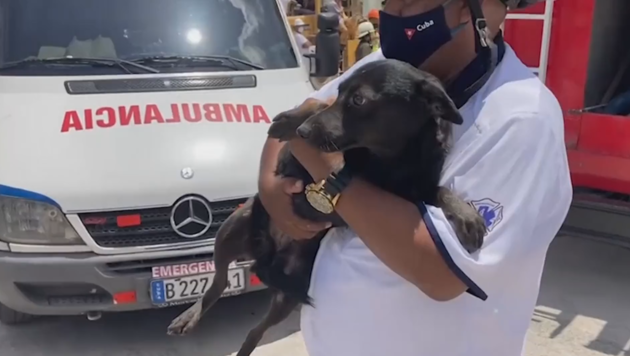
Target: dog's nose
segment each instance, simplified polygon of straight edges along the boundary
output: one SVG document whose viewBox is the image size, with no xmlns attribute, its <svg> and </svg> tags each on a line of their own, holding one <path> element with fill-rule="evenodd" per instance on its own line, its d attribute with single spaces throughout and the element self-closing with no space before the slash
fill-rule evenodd
<svg viewBox="0 0 630 356">
<path fill-rule="evenodd" d="M 297 130 L 297 134 L 302 138 L 305 139 L 309 138 L 309 137 L 311 133 L 311 128 L 308 126 L 302 125 L 300 126 L 299 126 Z"/>
</svg>

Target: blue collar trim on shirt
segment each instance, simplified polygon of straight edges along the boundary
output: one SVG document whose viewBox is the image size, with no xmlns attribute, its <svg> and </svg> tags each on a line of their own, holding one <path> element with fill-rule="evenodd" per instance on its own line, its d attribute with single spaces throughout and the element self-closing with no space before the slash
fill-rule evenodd
<svg viewBox="0 0 630 356">
<path fill-rule="evenodd" d="M 461 98 L 465 91 L 485 74 L 487 70 L 487 60 L 483 55 L 478 55 L 472 62 L 468 64 L 456 79 L 448 85 L 447 90 L 448 93 L 451 98 Z M 506 45 L 501 31 L 495 38 L 494 41 L 497 47 L 498 62 L 497 65 L 501 62 L 506 51 Z M 461 108 L 466 102 L 456 102 L 456 105 Z"/>
</svg>

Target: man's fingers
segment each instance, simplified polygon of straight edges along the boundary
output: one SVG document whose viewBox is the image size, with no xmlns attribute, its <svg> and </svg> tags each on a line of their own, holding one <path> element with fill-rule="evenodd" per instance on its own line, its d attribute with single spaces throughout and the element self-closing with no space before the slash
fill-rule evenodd
<svg viewBox="0 0 630 356">
<path fill-rule="evenodd" d="M 328 228 L 331 227 L 331 223 L 307 223 L 301 228 L 304 230 L 311 232 L 318 232 Z"/>
<path fill-rule="evenodd" d="M 295 216 L 291 222 L 294 227 L 303 231 L 308 232 L 318 232 L 331 227 L 332 224 L 328 222 L 315 222 L 306 220 L 299 217 Z"/>
<path fill-rule="evenodd" d="M 293 194 L 302 192 L 304 188 L 303 183 L 301 180 L 293 179 L 289 178 L 285 178 L 283 181 L 283 189 L 286 194 Z"/>
<path fill-rule="evenodd" d="M 318 232 L 331 227 L 331 223 L 323 222 L 313 222 L 306 220 L 300 218 L 295 216 L 286 223 L 291 225 L 292 230 L 300 231 L 300 235 L 304 236 L 309 235 L 313 235 Z M 284 178 L 282 182 L 283 186 L 283 191 L 289 195 L 303 192 L 304 188 L 303 181 L 297 179 L 289 178 Z"/>
<path fill-rule="evenodd" d="M 295 239 L 309 239 L 315 236 L 319 232 L 329 227 L 329 224 L 323 223 L 314 223 L 303 221 L 299 219 L 294 220 L 296 221 L 286 221 L 281 224 L 277 224 L 277 227 L 286 234 L 290 236 Z"/>
<path fill-rule="evenodd" d="M 299 224 L 291 223 L 290 230 L 294 233 L 290 234 L 293 238 L 304 239 L 308 239 L 314 237 L 318 233 L 331 226 L 327 223 L 311 223 Z"/>
</svg>

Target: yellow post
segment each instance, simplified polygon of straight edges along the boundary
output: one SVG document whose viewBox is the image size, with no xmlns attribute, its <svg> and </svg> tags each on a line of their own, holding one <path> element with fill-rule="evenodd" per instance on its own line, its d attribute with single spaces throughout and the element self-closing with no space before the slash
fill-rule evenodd
<svg viewBox="0 0 630 356">
<path fill-rule="evenodd" d="M 344 57 L 343 69 L 344 71 L 351 67 L 351 66 L 355 64 L 356 60 L 356 51 L 360 41 L 357 39 L 351 39 L 347 41 L 347 44 Z"/>
<path fill-rule="evenodd" d="M 321 12 L 322 2 L 322 0 L 314 0 L 315 8 L 315 15 L 313 19 L 313 32 L 312 32 L 315 36 L 318 32 L 318 16 Z"/>
</svg>

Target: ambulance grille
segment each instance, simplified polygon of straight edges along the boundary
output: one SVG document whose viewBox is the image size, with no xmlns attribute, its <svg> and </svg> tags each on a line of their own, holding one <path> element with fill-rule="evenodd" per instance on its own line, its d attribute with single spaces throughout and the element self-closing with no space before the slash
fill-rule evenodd
<svg viewBox="0 0 630 356">
<path fill-rule="evenodd" d="M 176 234 L 171 226 L 170 219 L 172 207 L 153 208 L 145 209 L 88 213 L 79 214 L 80 219 L 96 244 L 105 248 L 124 248 L 146 246 L 166 245 L 213 239 L 219 228 L 229 215 L 247 200 L 244 198 L 210 203 L 213 217 L 211 227 L 204 235 L 194 238 L 185 238 Z M 118 226 L 118 217 L 129 215 L 140 215 L 140 225 L 122 227 Z"/>
<path fill-rule="evenodd" d="M 65 82 L 65 87 L 68 94 L 76 95 L 91 94 L 128 93 L 166 91 L 214 90 L 221 89 L 254 88 L 257 84 L 255 75 L 231 75 L 229 76 L 208 76 L 188 77 L 176 78 L 178 77 L 156 78 L 118 79 L 86 80 L 75 80 Z"/>
</svg>

